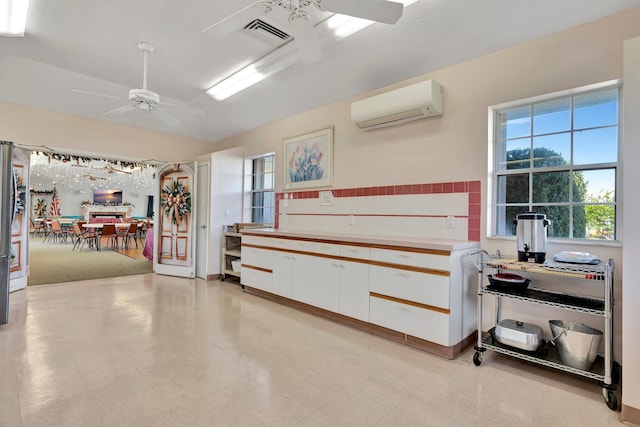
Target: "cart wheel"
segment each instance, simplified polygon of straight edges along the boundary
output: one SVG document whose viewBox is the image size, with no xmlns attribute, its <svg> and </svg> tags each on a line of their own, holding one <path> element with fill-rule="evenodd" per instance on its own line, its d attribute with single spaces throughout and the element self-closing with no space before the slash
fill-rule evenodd
<svg viewBox="0 0 640 427">
<path fill-rule="evenodd" d="M 480 366 L 482 362 L 482 354 L 479 352 L 475 352 L 474 356 L 473 357 L 473 362 L 475 366 Z"/>
<path fill-rule="evenodd" d="M 221 281 L 225 281 L 226 277 L 226 275 L 222 274 L 220 278 Z"/>
<path fill-rule="evenodd" d="M 618 403 L 617 398 L 614 391 L 612 390 L 607 390 L 606 393 L 605 401 L 610 410 L 617 411 L 618 407 Z"/>
</svg>

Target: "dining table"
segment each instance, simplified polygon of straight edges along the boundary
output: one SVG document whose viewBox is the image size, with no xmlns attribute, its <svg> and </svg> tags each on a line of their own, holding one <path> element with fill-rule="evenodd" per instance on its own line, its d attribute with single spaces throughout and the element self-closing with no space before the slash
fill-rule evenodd
<svg viewBox="0 0 640 427">
<path fill-rule="evenodd" d="M 97 234 L 96 243 L 96 250 L 99 251 L 100 249 L 101 231 L 106 223 L 86 223 L 81 226 L 86 229 L 92 230 Z M 114 223 L 116 231 L 125 229 L 129 229 L 130 223 Z"/>
</svg>

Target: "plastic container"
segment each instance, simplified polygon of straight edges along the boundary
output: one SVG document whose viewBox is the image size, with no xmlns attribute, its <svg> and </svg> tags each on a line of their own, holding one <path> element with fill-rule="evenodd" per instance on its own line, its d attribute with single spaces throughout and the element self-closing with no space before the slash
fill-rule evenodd
<svg viewBox="0 0 640 427">
<path fill-rule="evenodd" d="M 585 370 L 590 370 L 594 364 L 603 334 L 603 332 L 585 325 L 568 321 L 554 320 L 550 320 L 549 323 L 553 338 L 552 342 L 557 346 L 559 358 L 562 362 L 568 366 L 578 369 Z"/>
<path fill-rule="evenodd" d="M 543 336 L 542 329 L 538 326 L 511 319 L 505 319 L 497 323 L 495 330 L 495 337 L 500 343 L 528 351 L 536 351 L 543 342 L 542 337 Z"/>
</svg>

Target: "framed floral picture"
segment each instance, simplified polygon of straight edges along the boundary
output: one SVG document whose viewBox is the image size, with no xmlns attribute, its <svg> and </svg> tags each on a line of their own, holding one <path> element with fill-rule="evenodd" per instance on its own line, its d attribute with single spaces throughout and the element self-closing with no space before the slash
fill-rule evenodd
<svg viewBox="0 0 640 427">
<path fill-rule="evenodd" d="M 333 127 L 284 140 L 284 189 L 290 189 L 327 187 L 332 185 L 333 173 Z"/>
</svg>

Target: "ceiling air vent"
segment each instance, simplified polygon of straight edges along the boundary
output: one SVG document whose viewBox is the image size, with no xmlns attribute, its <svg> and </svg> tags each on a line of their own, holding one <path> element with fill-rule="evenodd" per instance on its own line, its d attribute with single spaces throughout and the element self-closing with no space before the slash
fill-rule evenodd
<svg viewBox="0 0 640 427">
<path fill-rule="evenodd" d="M 244 30 L 249 33 L 272 42 L 277 42 L 279 45 L 292 39 L 292 36 L 288 34 L 271 24 L 262 19 L 256 19 L 244 27 Z"/>
</svg>

